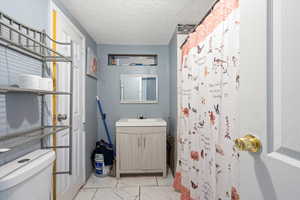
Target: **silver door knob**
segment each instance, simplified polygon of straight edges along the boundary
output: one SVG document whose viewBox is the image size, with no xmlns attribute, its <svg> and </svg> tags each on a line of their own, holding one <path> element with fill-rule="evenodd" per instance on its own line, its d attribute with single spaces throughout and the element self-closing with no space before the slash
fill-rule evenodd
<svg viewBox="0 0 300 200">
<path fill-rule="evenodd" d="M 58 114 L 57 116 L 57 120 L 60 121 L 67 120 L 67 114 Z"/>
</svg>

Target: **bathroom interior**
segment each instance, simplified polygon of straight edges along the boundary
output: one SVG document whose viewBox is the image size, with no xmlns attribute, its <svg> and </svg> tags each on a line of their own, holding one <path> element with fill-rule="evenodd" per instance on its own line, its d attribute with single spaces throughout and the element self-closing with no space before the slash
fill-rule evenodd
<svg viewBox="0 0 300 200">
<path fill-rule="evenodd" d="M 300 26 L 297 20 L 300 16 L 298 9 L 300 3 L 295 0 L 284 1 L 274 0 L 113 0 L 109 1 L 81 0 L 1 0 L 0 5 L 0 200 L 230 200 L 300 200 L 300 141 L 297 111 L 300 107 L 298 55 L 300 51 L 299 38 Z"/>
</svg>

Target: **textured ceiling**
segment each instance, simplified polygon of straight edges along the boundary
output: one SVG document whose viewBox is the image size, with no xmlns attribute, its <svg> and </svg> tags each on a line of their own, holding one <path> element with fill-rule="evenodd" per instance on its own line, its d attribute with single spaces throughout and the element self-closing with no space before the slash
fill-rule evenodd
<svg viewBox="0 0 300 200">
<path fill-rule="evenodd" d="M 177 24 L 186 24 L 197 23 L 207 11 L 215 0 L 60 0 L 64 5 L 98 43 L 105 44 L 153 45 L 164 44 L 168 44 Z"/>
</svg>

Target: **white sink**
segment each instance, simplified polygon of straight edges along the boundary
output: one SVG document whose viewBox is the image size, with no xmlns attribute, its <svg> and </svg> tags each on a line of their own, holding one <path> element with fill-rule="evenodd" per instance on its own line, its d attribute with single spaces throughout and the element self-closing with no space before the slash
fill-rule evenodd
<svg viewBox="0 0 300 200">
<path fill-rule="evenodd" d="M 167 125 L 166 121 L 160 118 L 149 118 L 143 119 L 130 118 L 126 119 L 120 119 L 120 120 L 116 122 L 116 126 L 119 127 L 135 127 L 148 126 L 146 127 L 153 126 L 167 126 Z"/>
</svg>

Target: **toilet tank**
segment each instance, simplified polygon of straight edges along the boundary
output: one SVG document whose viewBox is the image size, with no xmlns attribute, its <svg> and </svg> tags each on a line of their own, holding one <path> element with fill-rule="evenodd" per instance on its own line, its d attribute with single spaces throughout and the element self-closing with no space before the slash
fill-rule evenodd
<svg viewBox="0 0 300 200">
<path fill-rule="evenodd" d="M 55 153 L 50 150 L 37 150 L 13 161 L 8 163 L 0 167 L 0 200 L 18 200 L 22 199 L 27 200 L 50 200 L 51 198 L 52 164 L 55 158 Z"/>
</svg>

